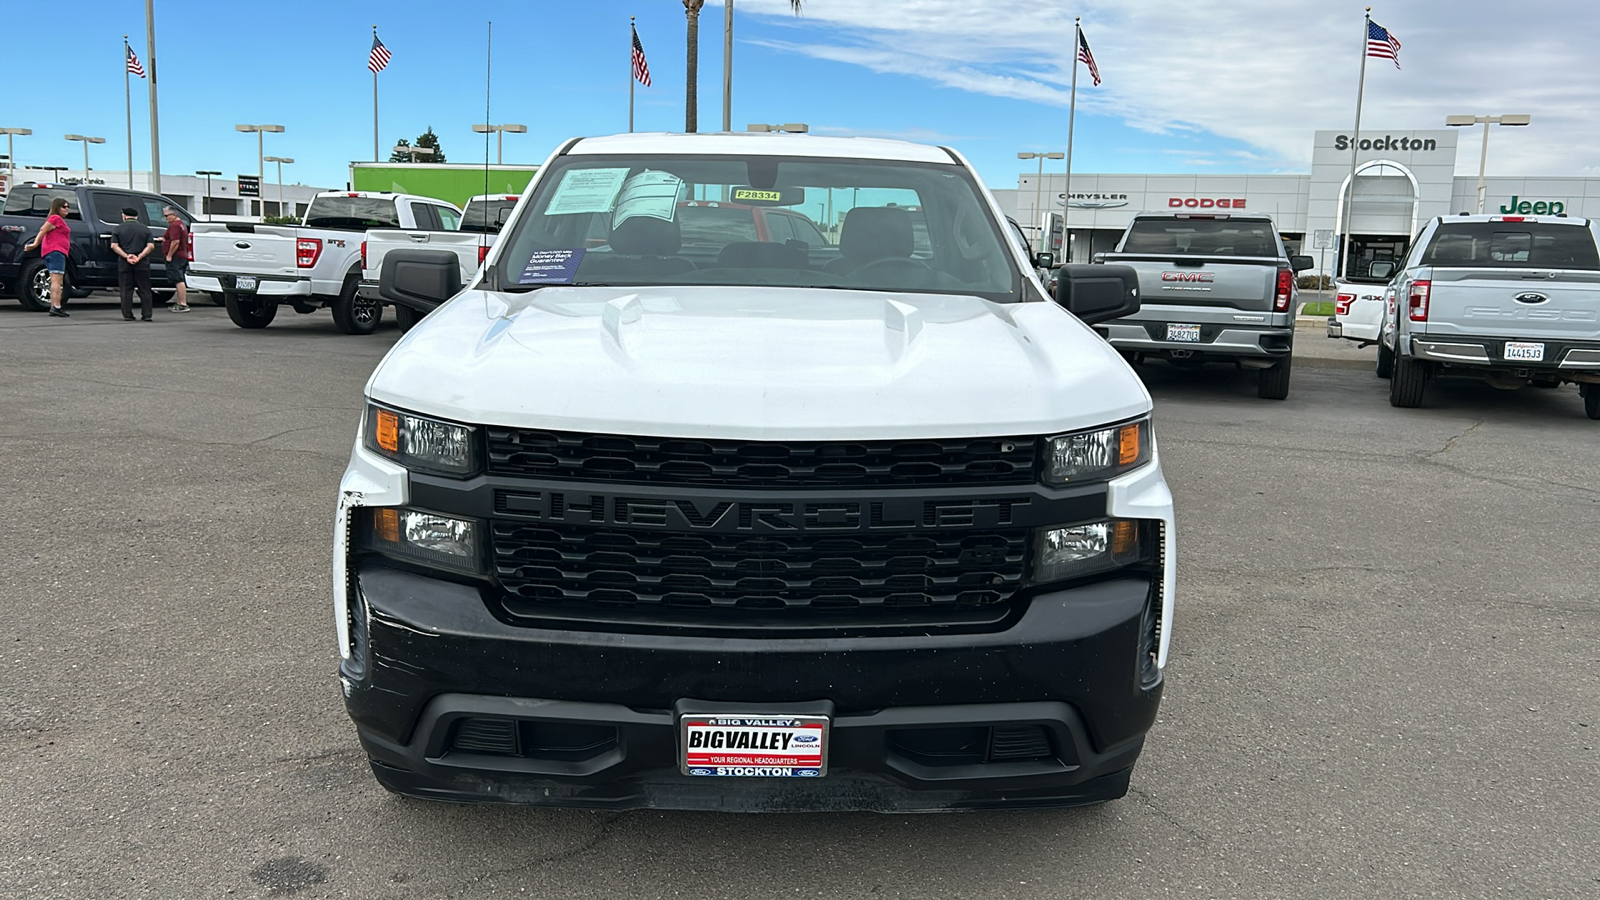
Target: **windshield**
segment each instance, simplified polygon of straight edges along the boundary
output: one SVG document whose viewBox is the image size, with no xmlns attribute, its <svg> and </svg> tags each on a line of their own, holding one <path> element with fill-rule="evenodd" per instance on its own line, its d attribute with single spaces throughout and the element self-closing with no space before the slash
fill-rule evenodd
<svg viewBox="0 0 1600 900">
<path fill-rule="evenodd" d="M 563 158 L 545 172 L 501 259 L 500 283 L 509 289 L 550 284 L 661 285 L 748 285 L 966 294 L 1003 302 L 1020 300 L 1022 281 L 1010 252 L 975 183 L 962 168 L 952 165 L 787 157 L 581 156 Z"/>
<path fill-rule="evenodd" d="M 1121 249 L 1126 253 L 1222 255 L 1275 258 L 1281 256 L 1273 227 L 1270 221 L 1258 220 L 1171 218 L 1147 218 L 1134 221 Z"/>
<path fill-rule="evenodd" d="M 1536 223 L 1486 222 L 1482 223 L 1445 223 L 1439 227 L 1423 256 L 1422 264 L 1445 267 L 1482 267 L 1600 269 L 1600 260 L 1591 230 L 1581 226 Z"/>
<path fill-rule="evenodd" d="M 366 230 L 370 228 L 400 228 L 400 222 L 395 202 L 389 198 L 378 198 L 335 196 L 327 197 L 319 196 L 314 198 L 306 214 L 304 225 L 308 227 L 349 230 Z"/>
<path fill-rule="evenodd" d="M 495 234 L 499 233 L 505 221 L 509 220 L 511 210 L 516 206 L 516 199 L 499 199 L 487 200 L 471 199 L 465 207 L 459 230 Z"/>
</svg>

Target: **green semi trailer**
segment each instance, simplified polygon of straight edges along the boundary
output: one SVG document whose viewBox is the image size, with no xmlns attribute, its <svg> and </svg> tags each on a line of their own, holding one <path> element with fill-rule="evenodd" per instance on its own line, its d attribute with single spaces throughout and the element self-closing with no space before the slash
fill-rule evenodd
<svg viewBox="0 0 1600 900">
<path fill-rule="evenodd" d="M 384 191 L 417 195 L 446 201 L 463 208 L 469 198 L 486 194 L 521 194 L 539 167 L 534 165 L 491 165 L 376 162 L 351 162 L 350 167 L 350 191 Z"/>
</svg>

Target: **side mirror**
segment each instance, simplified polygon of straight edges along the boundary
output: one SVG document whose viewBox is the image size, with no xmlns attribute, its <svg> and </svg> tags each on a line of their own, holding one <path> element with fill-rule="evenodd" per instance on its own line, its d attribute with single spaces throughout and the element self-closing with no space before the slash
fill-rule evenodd
<svg viewBox="0 0 1600 900">
<path fill-rule="evenodd" d="M 510 219 L 513 209 L 502 208 L 497 211 L 496 216 L 496 226 L 502 226 Z"/>
<path fill-rule="evenodd" d="M 1316 263 L 1313 257 L 1309 255 L 1292 255 L 1289 257 L 1292 270 L 1296 272 L 1304 271 L 1315 267 Z"/>
<path fill-rule="evenodd" d="M 1049 251 L 1042 251 L 1035 254 L 1034 262 L 1036 267 L 1044 269 L 1054 268 L 1056 264 L 1055 256 L 1053 252 Z"/>
<path fill-rule="evenodd" d="M 425 311 L 435 308 L 461 291 L 462 285 L 459 262 L 454 252 L 441 250 L 399 249 L 385 253 L 380 273 L 379 292 L 381 298 L 395 304 Z"/>
<path fill-rule="evenodd" d="M 1058 270 L 1054 301 L 1088 325 L 1123 317 L 1138 312 L 1140 308 L 1139 280 L 1136 270 L 1132 266 L 1096 264 L 1065 264 Z"/>
<path fill-rule="evenodd" d="M 1373 278 L 1386 279 L 1390 278 L 1394 274 L 1395 268 L 1395 263 L 1388 261 L 1375 261 L 1369 265 L 1369 276 Z"/>
</svg>

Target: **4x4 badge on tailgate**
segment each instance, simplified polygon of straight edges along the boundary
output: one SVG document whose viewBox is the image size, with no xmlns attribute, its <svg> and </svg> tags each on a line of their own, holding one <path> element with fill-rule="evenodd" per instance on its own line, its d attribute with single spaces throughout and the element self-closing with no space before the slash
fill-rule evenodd
<svg viewBox="0 0 1600 900">
<path fill-rule="evenodd" d="M 1519 303 L 1533 304 L 1547 302 L 1548 296 L 1537 292 L 1525 292 L 1516 295 L 1514 299 Z"/>
</svg>

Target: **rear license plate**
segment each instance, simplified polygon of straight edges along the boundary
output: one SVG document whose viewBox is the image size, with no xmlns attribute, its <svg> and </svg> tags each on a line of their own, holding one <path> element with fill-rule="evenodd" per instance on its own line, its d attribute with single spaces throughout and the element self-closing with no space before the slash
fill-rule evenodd
<svg viewBox="0 0 1600 900">
<path fill-rule="evenodd" d="M 253 291 L 257 289 L 257 278 L 248 276 L 238 276 L 235 281 L 235 286 L 236 290 L 247 291 Z"/>
<path fill-rule="evenodd" d="M 1199 342 L 1201 338 L 1200 333 L 1200 326 L 1196 324 L 1166 324 L 1166 337 L 1167 341 L 1184 342 Z"/>
<path fill-rule="evenodd" d="M 1506 342 L 1504 347 L 1503 357 L 1508 360 L 1514 360 L 1540 362 L 1544 360 L 1545 344 L 1541 342 Z"/>
<path fill-rule="evenodd" d="M 753 777 L 820 777 L 825 774 L 829 719 L 821 716 L 714 715 L 685 714 L 680 717 L 681 769 L 684 774 L 692 776 Z"/>
</svg>

